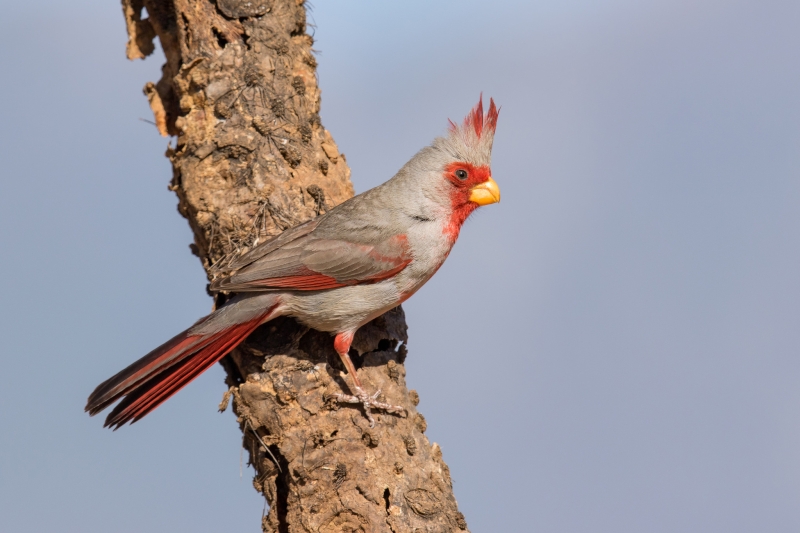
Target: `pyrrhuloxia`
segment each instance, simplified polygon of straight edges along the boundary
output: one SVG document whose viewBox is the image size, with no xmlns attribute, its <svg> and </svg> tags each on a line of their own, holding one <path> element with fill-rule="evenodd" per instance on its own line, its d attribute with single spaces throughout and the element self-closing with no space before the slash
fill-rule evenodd
<svg viewBox="0 0 800 533">
<path fill-rule="evenodd" d="M 370 395 L 363 389 L 348 353 L 356 329 L 405 301 L 433 276 L 447 258 L 465 220 L 477 207 L 500 201 L 499 187 L 491 177 L 490 158 L 498 111 L 492 99 L 486 116 L 480 101 L 460 126 L 450 122 L 449 134 L 437 138 L 413 157 L 391 180 L 352 198 L 320 216 L 255 247 L 229 265 L 232 274 L 211 284 L 211 290 L 235 293 L 226 304 L 98 386 L 88 399 L 86 410 L 93 416 L 122 397 L 104 423 L 115 428 L 139 420 L 231 351 L 260 325 L 279 316 L 292 316 L 305 325 L 335 335 L 333 344 L 354 382 L 353 395 L 339 394 L 338 401 L 362 404 L 372 425 L 371 407 L 395 412 L 403 409 L 376 401 L 378 394 Z"/>
</svg>

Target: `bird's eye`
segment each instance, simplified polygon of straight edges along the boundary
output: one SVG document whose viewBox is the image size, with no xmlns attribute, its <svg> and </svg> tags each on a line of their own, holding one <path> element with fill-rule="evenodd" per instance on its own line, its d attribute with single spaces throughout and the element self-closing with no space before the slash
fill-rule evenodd
<svg viewBox="0 0 800 533">
<path fill-rule="evenodd" d="M 460 170 L 456 170 L 455 175 L 459 180 L 466 180 L 468 176 L 467 171 L 466 171 L 462 169 L 458 169 Z"/>
</svg>

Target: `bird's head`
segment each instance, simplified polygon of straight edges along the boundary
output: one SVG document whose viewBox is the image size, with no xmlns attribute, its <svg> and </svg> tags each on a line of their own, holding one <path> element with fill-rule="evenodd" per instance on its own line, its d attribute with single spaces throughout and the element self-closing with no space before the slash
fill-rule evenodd
<svg viewBox="0 0 800 533">
<path fill-rule="evenodd" d="M 451 120 L 448 135 L 436 139 L 431 147 L 437 154 L 436 161 L 441 185 L 438 189 L 447 196 L 452 212 L 451 224 L 455 232 L 478 206 L 500 202 L 500 188 L 492 178 L 490 165 L 492 147 L 499 111 L 491 98 L 488 110 L 484 115 L 482 98 L 466 117 L 460 126 Z"/>
</svg>

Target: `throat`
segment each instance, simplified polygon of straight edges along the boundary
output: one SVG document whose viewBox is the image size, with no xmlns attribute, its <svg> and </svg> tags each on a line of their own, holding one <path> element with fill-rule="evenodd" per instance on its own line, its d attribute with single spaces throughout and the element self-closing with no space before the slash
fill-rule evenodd
<svg viewBox="0 0 800 533">
<path fill-rule="evenodd" d="M 478 205 L 472 202 L 468 202 L 458 205 L 454 205 L 451 213 L 444 227 L 444 234 L 454 242 L 458 238 L 461 228 L 466 220 L 478 206 Z"/>
</svg>

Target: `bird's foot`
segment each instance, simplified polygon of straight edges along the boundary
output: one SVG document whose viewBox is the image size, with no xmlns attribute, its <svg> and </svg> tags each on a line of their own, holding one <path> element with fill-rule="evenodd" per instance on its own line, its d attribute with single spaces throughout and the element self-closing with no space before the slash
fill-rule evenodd
<svg viewBox="0 0 800 533">
<path fill-rule="evenodd" d="M 354 386 L 355 395 L 349 395 L 341 393 L 335 395 L 334 399 L 340 403 L 361 404 L 370 423 L 371 428 L 375 426 L 375 421 L 371 413 L 371 408 L 380 409 L 392 413 L 404 413 L 405 409 L 401 406 L 397 406 L 378 401 L 377 399 L 381 393 L 381 389 L 370 396 L 359 386 Z"/>
</svg>

